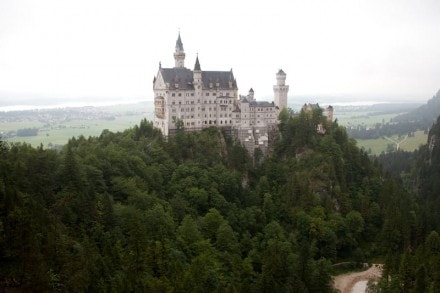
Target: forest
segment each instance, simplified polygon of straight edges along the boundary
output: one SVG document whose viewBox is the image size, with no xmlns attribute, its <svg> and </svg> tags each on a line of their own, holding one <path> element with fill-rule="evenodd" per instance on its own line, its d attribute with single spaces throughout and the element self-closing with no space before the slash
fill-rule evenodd
<svg viewBox="0 0 440 293">
<path fill-rule="evenodd" d="M 166 139 L 146 120 L 127 130 L 115 133 L 104 130 L 99 137 L 73 137 L 60 151 L 18 143 L 0 142 L 0 288 L 5 291 L 10 290 L 41 292 L 333 292 L 331 281 L 335 263 L 348 261 L 359 263 L 377 261 L 385 263 L 384 278 L 374 289 L 378 292 L 434 292 L 440 285 L 440 221 L 437 217 L 440 207 L 439 191 L 440 161 L 440 124 L 430 130 L 430 139 L 434 142 L 415 153 L 412 166 L 405 166 L 406 176 L 384 172 L 378 160 L 372 161 L 337 122 L 328 122 L 319 109 L 293 116 L 286 111 L 281 111 L 278 135 L 270 155 L 265 158 L 259 151 L 251 158 L 243 146 L 217 128 L 209 128 L 197 133 L 181 130 Z M 316 131 L 319 123 L 327 130 L 324 136 Z"/>
<path fill-rule="evenodd" d="M 421 130 L 428 132 L 437 119 L 440 112 L 440 90 L 425 104 L 420 106 L 415 109 L 399 115 L 391 119 L 390 123 L 377 123 L 372 127 L 368 127 L 364 125 L 358 125 L 355 127 L 351 127 L 347 130 L 350 137 L 357 139 L 376 139 L 385 136 L 399 135 L 400 136 L 407 135 L 411 136 L 416 131 Z"/>
</svg>

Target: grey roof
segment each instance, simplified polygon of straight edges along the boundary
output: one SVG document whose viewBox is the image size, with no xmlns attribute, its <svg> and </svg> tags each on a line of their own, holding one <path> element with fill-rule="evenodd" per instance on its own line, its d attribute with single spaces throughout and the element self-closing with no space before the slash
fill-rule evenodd
<svg viewBox="0 0 440 293">
<path fill-rule="evenodd" d="M 281 69 L 280 68 L 277 74 L 280 75 L 286 75 L 286 73 Z"/>
<path fill-rule="evenodd" d="M 176 67 L 174 68 L 161 68 L 160 71 L 164 80 L 165 83 L 168 83 L 170 88 L 175 88 L 175 84 L 178 83 L 180 89 L 194 89 L 193 82 L 193 74 L 191 70 L 187 68 L 183 67 Z"/>
<path fill-rule="evenodd" d="M 253 101 L 251 102 L 250 103 L 250 107 L 274 107 L 274 103 L 273 102 L 261 101 Z"/>
<path fill-rule="evenodd" d="M 240 95 L 239 98 L 241 102 L 248 103 L 247 96 L 243 95 Z"/>
<path fill-rule="evenodd" d="M 182 51 L 184 51 L 183 46 L 183 44 L 181 40 L 180 31 L 178 37 L 178 38 L 176 42 L 176 49 L 178 49 Z"/>
<path fill-rule="evenodd" d="M 253 88 L 250 88 L 249 92 L 254 92 Z"/>
<path fill-rule="evenodd" d="M 306 102 L 302 108 L 305 109 L 309 106 L 313 109 L 316 109 L 320 108 L 319 104 L 317 103 L 314 104 L 310 103 L 307 104 Z"/>
<path fill-rule="evenodd" d="M 201 69 L 198 57 L 197 55 L 196 59 L 195 68 L 194 66 L 194 71 L 197 71 L 195 70 L 200 71 L 201 71 Z"/>
<path fill-rule="evenodd" d="M 218 88 L 228 89 L 229 89 L 229 81 L 233 82 L 232 83 L 232 88 L 236 90 L 237 86 L 236 81 L 232 72 L 233 71 L 202 71 L 202 79 L 203 87 L 206 88 L 210 88 L 210 84 L 212 83 L 212 87 L 213 87 L 217 88 L 217 83 L 219 84 Z"/>
<path fill-rule="evenodd" d="M 178 83 L 179 85 L 179 89 L 186 89 L 190 90 L 194 89 L 193 80 L 193 71 L 187 68 L 180 68 L 177 67 L 173 68 L 161 68 L 160 71 L 165 83 L 168 83 L 170 88 L 175 88 L 175 84 Z M 232 81 L 232 89 L 237 89 L 237 84 L 232 71 L 202 71 L 202 81 L 204 89 L 210 88 L 210 83 L 212 83 L 212 88 L 230 89 L 229 85 L 229 81 Z M 218 82 L 219 86 L 216 86 Z"/>
</svg>

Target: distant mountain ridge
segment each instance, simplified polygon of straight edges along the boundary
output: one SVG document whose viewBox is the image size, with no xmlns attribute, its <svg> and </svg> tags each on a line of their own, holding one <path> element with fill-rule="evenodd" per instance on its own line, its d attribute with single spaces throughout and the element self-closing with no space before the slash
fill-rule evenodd
<svg viewBox="0 0 440 293">
<path fill-rule="evenodd" d="M 440 89 L 426 104 L 419 107 L 414 110 L 404 114 L 399 115 L 392 119 L 392 122 L 400 123 L 403 122 L 420 122 L 427 127 L 431 127 L 432 125 L 440 114 Z"/>
</svg>

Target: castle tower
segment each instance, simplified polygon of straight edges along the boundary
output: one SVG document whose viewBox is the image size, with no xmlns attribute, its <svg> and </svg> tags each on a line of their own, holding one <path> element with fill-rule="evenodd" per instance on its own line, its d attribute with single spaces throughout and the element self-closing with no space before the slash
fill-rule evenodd
<svg viewBox="0 0 440 293">
<path fill-rule="evenodd" d="M 202 74 L 201 68 L 199 60 L 198 55 L 197 55 L 195 64 L 193 72 L 194 84 L 201 84 Z"/>
<path fill-rule="evenodd" d="M 197 55 L 195 64 L 193 72 L 193 81 L 195 93 L 196 97 L 202 97 L 203 84 L 202 83 L 202 72 L 199 60 L 198 55 Z"/>
<path fill-rule="evenodd" d="M 285 84 L 286 76 L 286 74 L 281 68 L 276 75 L 277 84 L 273 86 L 274 92 L 274 101 L 275 105 L 279 107 L 280 109 L 285 108 L 287 108 L 287 97 L 289 89 L 289 86 Z"/>
<path fill-rule="evenodd" d="M 175 66 L 177 68 L 183 68 L 184 66 L 185 55 L 182 42 L 181 40 L 180 31 L 176 42 L 175 53 L 174 52 Z"/>
<path fill-rule="evenodd" d="M 330 105 L 329 105 L 326 110 L 327 110 L 327 121 L 332 122 L 333 120 L 333 107 Z"/>
<path fill-rule="evenodd" d="M 252 88 L 249 90 L 248 97 L 248 101 L 250 102 L 254 101 L 254 91 Z"/>
</svg>

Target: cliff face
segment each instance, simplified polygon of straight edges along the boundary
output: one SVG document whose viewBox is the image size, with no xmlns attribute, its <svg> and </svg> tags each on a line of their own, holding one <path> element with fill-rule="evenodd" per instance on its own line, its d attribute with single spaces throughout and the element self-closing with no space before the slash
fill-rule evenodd
<svg viewBox="0 0 440 293">
<path fill-rule="evenodd" d="M 437 118 L 437 123 L 433 124 L 432 127 L 429 132 L 428 139 L 427 144 L 428 142 L 428 159 L 430 167 L 434 162 L 434 164 L 439 163 L 438 159 L 440 159 L 440 115 L 438 119 Z M 435 162 L 432 161 L 434 158 Z"/>
</svg>

